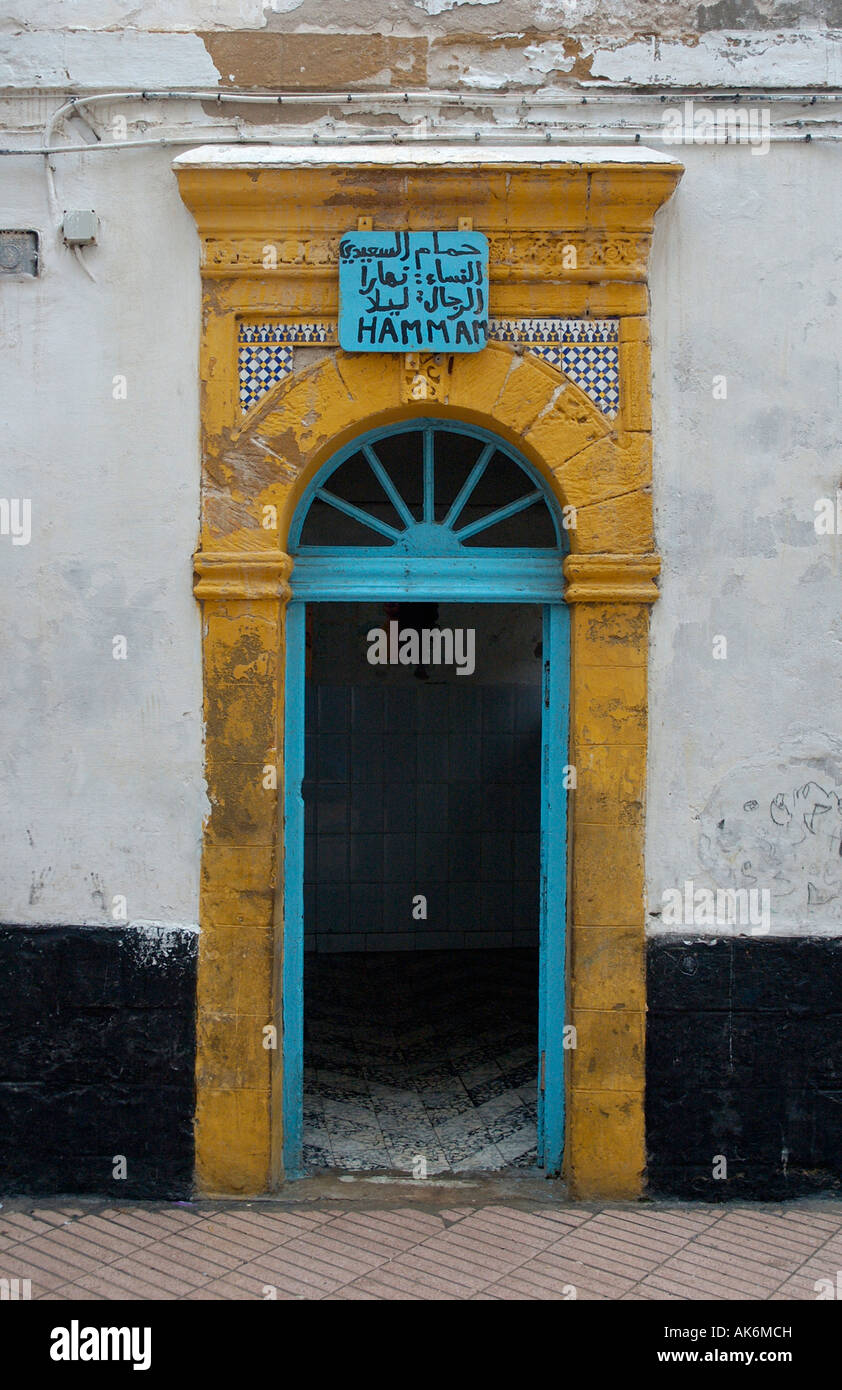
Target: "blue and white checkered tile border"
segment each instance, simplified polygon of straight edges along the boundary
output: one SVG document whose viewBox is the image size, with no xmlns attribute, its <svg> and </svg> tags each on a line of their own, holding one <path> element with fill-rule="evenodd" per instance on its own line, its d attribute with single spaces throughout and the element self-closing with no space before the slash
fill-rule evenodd
<svg viewBox="0 0 842 1390">
<path fill-rule="evenodd" d="M 607 417 L 614 418 L 619 408 L 618 319 L 595 320 L 552 318 L 525 318 L 521 319 L 490 319 L 488 335 L 491 339 L 524 347 L 569 377 Z"/>
<path fill-rule="evenodd" d="M 239 399 L 244 412 L 249 410 L 272 386 L 286 378 L 293 370 L 293 355 L 295 346 L 331 345 L 336 343 L 336 324 L 333 320 L 304 322 L 264 320 L 257 322 L 240 322 L 238 337 Z"/>
<path fill-rule="evenodd" d="M 525 347 L 568 376 L 609 419 L 616 416 L 619 406 L 618 319 L 523 318 L 525 319 L 490 319 L 488 336 L 492 340 Z M 238 333 L 239 397 L 244 413 L 256 404 L 270 387 L 283 380 L 292 372 L 295 346 L 336 345 L 336 325 L 334 321 L 295 322 L 275 320 L 263 320 L 258 322 L 241 322 Z"/>
</svg>

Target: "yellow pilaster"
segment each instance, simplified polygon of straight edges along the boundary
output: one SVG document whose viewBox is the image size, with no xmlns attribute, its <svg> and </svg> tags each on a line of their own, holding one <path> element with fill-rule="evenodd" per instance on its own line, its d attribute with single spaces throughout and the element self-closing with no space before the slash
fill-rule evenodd
<svg viewBox="0 0 842 1390">
<path fill-rule="evenodd" d="M 207 792 L 211 810 L 205 828 L 200 905 L 197 1018 L 196 1127 L 197 1181 L 202 1192 L 249 1194 L 268 1190 L 278 1177 L 272 1131 L 273 1099 L 280 1086 L 280 1051 L 281 1021 L 276 959 L 283 943 L 275 921 L 280 848 L 276 790 L 281 773 L 283 621 L 291 561 L 278 551 L 251 554 L 208 552 L 197 555 L 195 593 L 203 604 Z"/>
<path fill-rule="evenodd" d="M 577 789 L 570 802 L 570 1020 L 576 1029 L 576 1048 L 570 1051 L 569 1122 L 565 1172 L 574 1196 L 628 1198 L 640 1194 L 645 1170 L 644 1088 L 645 1068 L 645 909 L 643 867 L 647 718 L 648 605 L 658 596 L 654 581 L 659 568 L 656 556 L 574 556 L 566 561 L 566 597 L 571 606 L 571 762 L 576 769 Z"/>
</svg>

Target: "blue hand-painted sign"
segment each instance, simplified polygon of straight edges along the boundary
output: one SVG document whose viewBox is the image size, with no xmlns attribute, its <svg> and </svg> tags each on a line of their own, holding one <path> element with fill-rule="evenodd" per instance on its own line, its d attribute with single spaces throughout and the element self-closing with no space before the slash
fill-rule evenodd
<svg viewBox="0 0 842 1390">
<path fill-rule="evenodd" d="M 343 235 L 339 250 L 339 343 L 345 351 L 444 351 L 475 352 L 486 346 L 488 311 L 488 242 L 484 234 L 473 232 L 403 232 L 371 231 Z"/>
</svg>

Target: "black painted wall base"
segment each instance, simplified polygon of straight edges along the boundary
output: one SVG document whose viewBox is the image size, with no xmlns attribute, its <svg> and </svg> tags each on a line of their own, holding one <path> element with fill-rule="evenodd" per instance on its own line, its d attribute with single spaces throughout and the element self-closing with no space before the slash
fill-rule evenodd
<svg viewBox="0 0 842 1390">
<path fill-rule="evenodd" d="M 743 1198 L 775 1200 L 821 1191 L 842 1190 L 842 939 L 756 937 L 675 943 L 659 937 L 648 942 L 647 1085 L 646 1101 L 649 1192 L 713 1201 Z M 717 1156 L 725 1156 L 727 1178 L 713 1177 L 723 1167 Z"/>
<path fill-rule="evenodd" d="M 197 935 L 188 931 L 101 927 L 0 927 L 0 1192 L 34 1194 L 83 1193 L 140 1198 L 189 1196 L 192 1187 Z M 120 1155 L 125 1159 L 125 1178 L 118 1178 Z"/>
<path fill-rule="evenodd" d="M 192 1189 L 195 1038 L 196 936 L 191 932 L 143 933 L 132 928 L 0 927 L 0 1194 L 89 1193 L 124 1198 L 184 1198 Z M 775 1200 L 821 1191 L 842 1191 L 842 939 L 704 939 L 686 942 L 656 938 L 648 944 L 647 1090 L 646 1094 L 649 1193 L 717 1201 L 739 1198 Z M 120 1155 L 125 1159 L 125 1179 L 116 1178 Z"/>
</svg>

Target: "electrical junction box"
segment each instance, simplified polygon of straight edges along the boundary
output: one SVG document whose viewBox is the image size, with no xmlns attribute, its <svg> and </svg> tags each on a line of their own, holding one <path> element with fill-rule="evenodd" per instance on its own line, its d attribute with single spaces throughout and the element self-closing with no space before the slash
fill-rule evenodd
<svg viewBox="0 0 842 1390">
<path fill-rule="evenodd" d="M 62 227 L 62 232 L 65 242 L 70 246 L 82 246 L 95 243 L 98 227 L 98 219 L 94 210 L 74 210 L 65 212 Z"/>
</svg>

